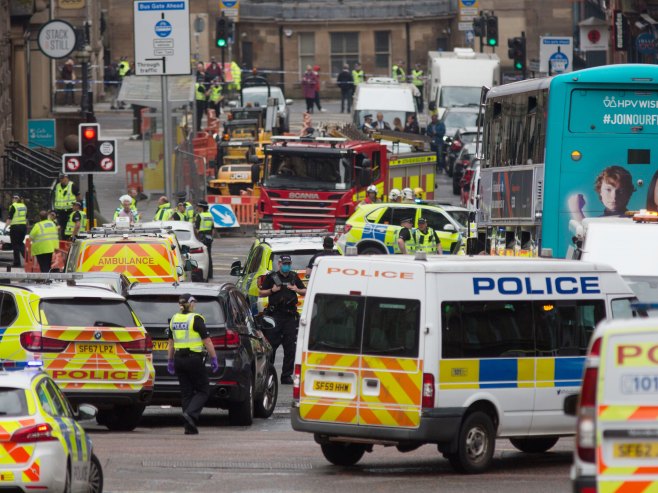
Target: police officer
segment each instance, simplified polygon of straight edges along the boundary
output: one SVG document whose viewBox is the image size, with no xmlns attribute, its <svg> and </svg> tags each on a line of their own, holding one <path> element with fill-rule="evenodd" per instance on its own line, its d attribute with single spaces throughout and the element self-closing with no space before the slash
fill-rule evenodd
<svg viewBox="0 0 658 493">
<path fill-rule="evenodd" d="M 62 226 L 59 234 L 63 235 L 65 226 L 73 209 L 73 202 L 81 200 L 78 186 L 75 183 L 71 182 L 66 174 L 60 172 L 59 177 L 59 184 L 55 186 L 54 204 L 54 208 L 57 213 L 58 224 Z"/>
<path fill-rule="evenodd" d="M 401 220 L 401 224 L 402 228 L 397 232 L 396 244 L 397 243 L 400 253 L 405 254 L 412 254 L 416 251 L 416 247 L 413 226 L 413 218 L 405 218 Z"/>
<path fill-rule="evenodd" d="M 208 107 L 215 110 L 216 118 L 219 118 L 221 111 L 221 103 L 223 98 L 222 93 L 222 87 L 219 78 L 215 78 L 212 83 L 208 91 Z"/>
<path fill-rule="evenodd" d="M 8 210 L 8 218 L 6 222 L 7 226 L 11 225 L 10 232 L 10 237 L 13 253 L 13 267 L 21 267 L 21 256 L 25 258 L 24 240 L 27 233 L 27 208 L 22 199 L 19 193 L 15 193 L 12 198 L 12 203 Z"/>
<path fill-rule="evenodd" d="M 194 208 L 190 202 L 186 200 L 186 192 L 180 192 L 177 194 L 179 202 L 184 202 L 186 214 L 185 220 L 190 221 L 188 222 L 193 222 L 195 217 L 195 213 Z"/>
<path fill-rule="evenodd" d="M 411 73 L 412 79 L 412 83 L 420 93 L 415 98 L 417 103 L 418 111 L 422 114 L 424 107 L 423 93 L 424 89 L 424 73 L 421 68 L 420 63 L 416 63 L 414 68 Z"/>
<path fill-rule="evenodd" d="M 206 111 L 207 107 L 207 89 L 206 84 L 202 81 L 197 81 L 195 84 L 195 96 L 196 112 L 195 131 L 201 131 L 202 118 Z"/>
<path fill-rule="evenodd" d="M 181 389 L 182 406 L 185 434 L 198 434 L 197 424 L 203 407 L 207 400 L 209 393 L 209 382 L 204 363 L 205 355 L 204 346 L 211 358 L 211 368 L 214 374 L 219 370 L 218 359 L 203 316 L 193 312 L 197 301 L 191 294 L 185 293 L 179 297 L 180 312 L 175 314 L 171 319 L 169 328 L 168 357 L 167 371 L 172 375 L 177 375 Z"/>
<path fill-rule="evenodd" d="M 400 59 L 397 64 L 393 65 L 392 70 L 392 78 L 396 80 L 401 83 L 407 82 L 406 81 L 406 74 L 404 70 L 404 62 Z"/>
<path fill-rule="evenodd" d="M 186 207 L 184 202 L 179 202 L 175 210 L 172 210 L 168 220 L 175 221 L 186 221 Z"/>
<path fill-rule="evenodd" d="M 212 279 L 213 277 L 212 251 L 214 220 L 212 214 L 208 211 L 209 205 L 207 201 L 202 200 L 197 203 L 198 213 L 195 218 L 194 227 L 208 251 L 209 261 L 209 266 L 208 279 Z"/>
<path fill-rule="evenodd" d="M 48 218 L 48 211 L 42 210 L 39 214 L 40 221 L 35 224 L 30 232 L 31 248 L 32 255 L 36 257 L 39 266 L 40 272 L 45 273 L 50 272 L 51 268 L 53 252 L 59 247 L 59 240 L 55 223 Z"/>
<path fill-rule="evenodd" d="M 166 196 L 161 196 L 158 201 L 158 208 L 154 216 L 154 221 L 164 221 L 168 220 L 172 212 L 171 207 L 169 200 Z"/>
<path fill-rule="evenodd" d="M 416 245 L 416 251 L 423 251 L 429 253 L 433 253 L 442 254 L 442 248 L 439 236 L 432 228 L 428 227 L 426 218 L 418 218 L 418 228 L 413 231 L 414 241 Z"/>
<path fill-rule="evenodd" d="M 360 63 L 356 62 L 352 71 L 352 75 L 353 83 L 355 88 L 357 86 L 365 81 L 365 75 Z"/>
<path fill-rule="evenodd" d="M 262 330 L 273 348 L 272 357 L 272 363 L 279 345 L 283 345 L 284 354 L 281 377 L 281 384 L 293 384 L 292 378 L 296 346 L 298 320 L 297 303 L 298 299 L 297 295 L 306 295 L 306 290 L 302 281 L 292 269 L 292 260 L 290 255 L 281 255 L 278 261 L 278 270 L 270 272 L 263 277 L 259 287 L 259 297 L 268 297 L 268 307 L 264 312 L 275 320 L 275 327 Z"/>
<path fill-rule="evenodd" d="M 306 276 L 310 277 L 313 267 L 314 262 L 318 257 L 325 256 L 330 256 L 337 255 L 340 253 L 334 249 L 334 239 L 330 236 L 325 236 L 323 240 L 323 250 L 316 253 L 311 257 L 307 266 L 306 271 Z"/>
<path fill-rule="evenodd" d="M 75 238 L 86 221 L 86 216 L 85 212 L 81 210 L 82 205 L 81 202 L 76 201 L 73 205 L 73 210 L 69 217 L 65 227 L 64 238 L 65 240 L 69 241 Z"/>
</svg>

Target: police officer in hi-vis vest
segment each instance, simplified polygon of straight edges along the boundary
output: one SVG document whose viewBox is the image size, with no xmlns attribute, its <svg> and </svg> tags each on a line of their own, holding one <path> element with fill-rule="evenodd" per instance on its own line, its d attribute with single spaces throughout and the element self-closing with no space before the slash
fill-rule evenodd
<svg viewBox="0 0 658 493">
<path fill-rule="evenodd" d="M 77 185 L 69 180 L 68 175 L 61 173 L 59 175 L 59 182 L 55 187 L 53 208 L 57 213 L 57 223 L 61 226 L 60 231 L 61 239 L 63 239 L 63 235 L 65 231 L 65 227 L 73 210 L 73 203 L 77 201 L 81 201 L 79 189 Z"/>
<path fill-rule="evenodd" d="M 218 371 L 219 367 L 217 356 L 203 317 L 199 314 L 194 312 L 196 300 L 191 294 L 185 293 L 179 297 L 180 312 L 175 314 L 170 321 L 168 348 L 168 360 L 167 371 L 172 375 L 176 374 L 181 388 L 182 416 L 184 422 L 185 434 L 198 434 L 197 424 L 203 407 L 208 399 L 209 391 L 209 382 L 204 363 L 207 351 L 211 358 L 211 368 L 214 374 Z"/>
<path fill-rule="evenodd" d="M 6 226 L 11 226 L 10 231 L 10 238 L 13 251 L 13 267 L 21 267 L 21 256 L 25 258 L 24 240 L 27 233 L 27 208 L 22 199 L 19 193 L 13 194 L 12 202 L 8 211 L 8 218 L 6 222 Z"/>
<path fill-rule="evenodd" d="M 209 259 L 209 265 L 208 280 L 213 278 L 212 250 L 213 236 L 214 220 L 212 215 L 209 211 L 209 206 L 208 202 L 204 200 L 200 200 L 197 204 L 197 210 L 198 212 L 195 218 L 194 226 L 201 240 L 207 248 Z"/>
<path fill-rule="evenodd" d="M 31 248 L 32 255 L 36 257 L 39 266 L 40 272 L 47 273 L 51 271 L 52 257 L 53 253 L 59 246 L 59 240 L 58 236 L 57 225 L 48 218 L 48 211 L 42 210 L 39 214 L 40 221 L 35 224 L 30 232 Z"/>
</svg>

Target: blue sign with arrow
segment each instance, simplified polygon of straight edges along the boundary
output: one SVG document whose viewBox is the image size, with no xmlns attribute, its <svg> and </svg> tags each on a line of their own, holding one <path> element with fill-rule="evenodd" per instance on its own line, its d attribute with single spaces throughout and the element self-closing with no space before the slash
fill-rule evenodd
<svg viewBox="0 0 658 493">
<path fill-rule="evenodd" d="M 215 228 L 234 228 L 240 226 L 236 216 L 230 205 L 226 204 L 214 204 L 210 206 L 209 211 L 213 216 Z"/>
</svg>

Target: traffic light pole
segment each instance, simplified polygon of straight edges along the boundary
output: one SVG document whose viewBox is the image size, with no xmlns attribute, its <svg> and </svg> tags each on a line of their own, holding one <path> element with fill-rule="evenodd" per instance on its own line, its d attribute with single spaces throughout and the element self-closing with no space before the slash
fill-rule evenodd
<svg viewBox="0 0 658 493">
<path fill-rule="evenodd" d="M 172 197 L 173 191 L 173 184 L 172 155 L 173 151 L 172 144 L 171 118 L 168 97 L 168 77 L 163 75 L 161 78 L 162 107 L 164 151 L 164 193 L 166 197 Z"/>
<path fill-rule="evenodd" d="M 525 30 L 521 32 L 521 37 L 523 41 L 523 54 L 524 58 L 523 63 L 522 74 L 523 80 L 527 80 L 527 50 Z"/>
</svg>

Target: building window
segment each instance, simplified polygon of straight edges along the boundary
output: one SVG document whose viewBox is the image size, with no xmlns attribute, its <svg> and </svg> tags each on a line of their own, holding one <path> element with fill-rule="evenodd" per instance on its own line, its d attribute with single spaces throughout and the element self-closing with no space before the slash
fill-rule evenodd
<svg viewBox="0 0 658 493">
<path fill-rule="evenodd" d="M 384 69 L 385 74 L 388 74 L 390 66 L 390 31 L 375 31 L 374 34 L 375 58 L 375 67 L 378 69 Z"/>
<path fill-rule="evenodd" d="M 315 63 L 315 33 L 311 32 L 305 32 L 303 33 L 299 33 L 299 66 L 300 78 L 306 70 L 307 65 L 313 66 Z"/>
<path fill-rule="evenodd" d="M 348 64 L 351 69 L 355 63 L 359 61 L 359 32 L 337 32 L 331 34 L 331 68 L 332 76 L 336 76 L 341 71 L 344 64 Z"/>
</svg>

